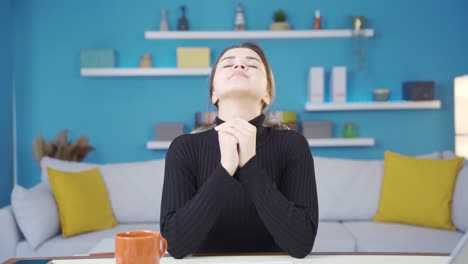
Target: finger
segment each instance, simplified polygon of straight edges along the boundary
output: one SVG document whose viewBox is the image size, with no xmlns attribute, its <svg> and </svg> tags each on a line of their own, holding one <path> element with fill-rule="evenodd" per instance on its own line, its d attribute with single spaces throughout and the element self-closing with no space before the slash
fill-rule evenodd
<svg viewBox="0 0 468 264">
<path fill-rule="evenodd" d="M 218 131 L 226 127 L 232 127 L 240 131 L 243 135 L 248 136 L 255 132 L 256 130 L 255 126 L 252 125 L 246 121 L 238 118 L 239 119 L 234 119 L 226 122 L 214 128 Z"/>
<path fill-rule="evenodd" d="M 243 133 L 236 128 L 231 126 L 226 126 L 222 128 L 220 128 L 219 132 L 223 132 L 228 133 L 234 136 L 239 140 L 243 139 L 244 137 Z"/>
<path fill-rule="evenodd" d="M 238 128 L 251 133 L 256 131 L 256 127 L 255 126 L 251 124 L 247 121 L 243 119 L 238 118 L 234 120 L 235 123 Z"/>
<path fill-rule="evenodd" d="M 239 142 L 236 136 L 228 132 L 220 131 L 219 134 L 220 137 L 225 137 L 229 138 L 229 139 L 234 141 L 236 144 L 239 143 Z"/>
</svg>

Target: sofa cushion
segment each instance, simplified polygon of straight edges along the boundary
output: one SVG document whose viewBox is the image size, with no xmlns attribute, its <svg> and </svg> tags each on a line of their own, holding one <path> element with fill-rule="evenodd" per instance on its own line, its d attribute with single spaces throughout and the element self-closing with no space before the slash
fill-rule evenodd
<svg viewBox="0 0 468 264">
<path fill-rule="evenodd" d="M 164 170 L 165 160 L 161 159 L 139 162 L 99 164 L 66 161 L 45 157 L 41 160 L 42 176 L 42 181 L 49 185 L 47 171 L 45 168 L 49 167 L 58 170 L 72 172 L 77 172 L 99 167 L 108 191 L 114 215 L 116 219 L 119 223 L 132 223 L 159 222 L 160 216 L 160 208 L 162 192 L 162 187 L 164 179 Z"/>
<path fill-rule="evenodd" d="M 464 231 L 468 231 L 468 173 L 468 161 L 466 158 L 464 161 L 463 167 L 461 168 L 456 181 L 452 205 L 452 220 L 457 229 Z M 442 154 L 444 159 L 449 159 L 457 156 L 456 154 L 452 151 L 444 151 Z"/>
<path fill-rule="evenodd" d="M 337 222 L 324 222 L 319 222 L 318 230 L 314 246 L 312 252 L 354 252 L 356 248 L 356 244 L 352 235 L 341 223 Z"/>
<path fill-rule="evenodd" d="M 35 248 L 45 241 L 56 235 L 60 232 L 60 225 L 58 209 L 52 193 L 45 183 L 42 183 L 30 189 L 26 189 L 16 184 L 11 195 L 11 200 L 12 208 L 17 224 L 32 248 Z"/>
<path fill-rule="evenodd" d="M 58 170 L 69 172 L 78 172 L 88 170 L 99 166 L 98 164 L 79 162 L 61 160 L 53 158 L 47 157 L 43 157 L 40 162 L 41 168 L 41 177 L 42 181 L 50 188 L 49 179 L 47 171 L 47 168 L 52 168 Z"/>
<path fill-rule="evenodd" d="M 146 230 L 154 230 L 159 231 L 159 224 L 155 223 L 142 223 L 140 224 L 122 224 L 110 229 L 82 234 L 68 238 L 63 238 L 61 234 L 54 237 L 42 244 L 38 248 L 34 249 L 25 241 L 20 242 L 17 246 L 16 251 L 16 256 L 19 257 L 50 256 L 70 256 L 80 254 L 86 254 L 103 239 L 112 238 L 118 233 L 124 231 L 143 229 Z"/>
<path fill-rule="evenodd" d="M 160 209 L 164 177 L 165 159 L 154 160 L 141 162 L 106 164 L 100 167 L 108 189 L 115 216 L 120 223 L 124 223 L 159 222 L 160 216 Z"/>
<path fill-rule="evenodd" d="M 383 162 L 376 160 L 357 160 L 347 159 L 329 158 L 314 156 L 314 162 L 315 174 L 317 187 L 319 206 L 319 216 L 321 220 L 370 220 L 376 212 L 382 178 Z"/>
<path fill-rule="evenodd" d="M 463 162 L 463 158 L 455 158 L 447 160 L 438 160 L 423 158 L 417 158 L 401 155 L 397 153 L 386 151 L 385 155 L 384 176 L 381 195 L 380 199 L 379 208 L 374 218 L 375 221 L 393 222 L 454 230 L 456 229 L 451 220 L 451 205 L 456 178 Z"/>
<path fill-rule="evenodd" d="M 366 222 L 344 222 L 343 225 L 352 235 L 356 239 L 357 247 L 357 251 L 366 252 L 423 252 L 450 253 L 455 247 L 464 234 L 460 232 L 400 224 L 388 223 Z"/>
<path fill-rule="evenodd" d="M 458 175 L 456 182 L 453 199 L 452 208 L 452 220 L 457 229 L 462 230 L 466 232 L 468 231 L 468 161 L 465 160 L 464 164 Z"/>
<path fill-rule="evenodd" d="M 314 156 L 314 163 L 319 205 L 319 214 L 320 220 L 329 220 L 333 221 L 350 220 L 371 220 L 377 211 L 383 175 L 383 160 L 361 160 L 330 158 Z M 439 151 L 418 156 L 429 158 L 438 159 L 442 156 Z"/>
<path fill-rule="evenodd" d="M 62 234 L 66 238 L 77 234 L 111 228 L 118 225 L 113 214 L 107 190 L 101 174 L 98 168 L 80 172 L 64 172 L 50 168 L 47 168 L 49 179 L 59 211 Z"/>
</svg>

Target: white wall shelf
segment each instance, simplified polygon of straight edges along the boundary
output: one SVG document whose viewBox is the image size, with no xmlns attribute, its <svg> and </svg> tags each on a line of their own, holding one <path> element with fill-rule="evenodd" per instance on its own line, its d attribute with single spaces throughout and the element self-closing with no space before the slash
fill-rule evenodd
<svg viewBox="0 0 468 264">
<path fill-rule="evenodd" d="M 272 31 L 268 30 L 256 31 L 245 30 L 247 31 L 145 31 L 145 39 L 220 39 L 296 39 L 319 38 L 350 38 L 354 36 L 369 37 L 374 36 L 374 29 L 365 29 L 357 32 L 350 29 L 324 29 L 320 30 L 290 30 Z"/>
<path fill-rule="evenodd" d="M 324 138 L 322 139 L 308 139 L 309 146 L 312 147 L 367 147 L 374 146 L 375 144 L 375 139 L 373 138 Z"/>
<path fill-rule="evenodd" d="M 324 138 L 322 139 L 308 139 L 309 146 L 312 147 L 369 147 L 375 145 L 375 138 Z M 166 150 L 169 148 L 171 141 L 150 141 L 146 143 L 147 149 L 156 150 Z"/>
<path fill-rule="evenodd" d="M 162 76 L 207 76 L 211 73 L 211 68 L 81 68 L 81 75 L 87 77 L 129 77 Z"/>
<path fill-rule="evenodd" d="M 171 141 L 150 141 L 146 143 L 147 149 L 160 150 L 167 150 L 169 147 L 171 143 Z"/>
<path fill-rule="evenodd" d="M 403 110 L 432 109 L 441 109 L 441 100 L 432 100 L 430 101 L 399 101 L 377 102 L 360 102 L 338 103 L 332 103 L 314 104 L 308 103 L 305 107 L 305 111 L 343 111 L 366 110 Z"/>
</svg>

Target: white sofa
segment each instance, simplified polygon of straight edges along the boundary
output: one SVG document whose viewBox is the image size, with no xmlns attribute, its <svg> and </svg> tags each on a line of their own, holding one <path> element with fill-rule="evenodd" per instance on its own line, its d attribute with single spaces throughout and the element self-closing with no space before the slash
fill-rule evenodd
<svg viewBox="0 0 468 264">
<path fill-rule="evenodd" d="M 112 238 L 116 233 L 124 230 L 141 229 L 159 230 L 159 218 L 164 169 L 164 160 L 156 160 L 141 162 L 97 165 L 97 164 L 67 162 L 44 157 L 41 168 L 50 167 L 66 171 L 80 171 L 99 166 L 108 190 L 114 214 L 120 225 L 111 229 L 83 234 L 68 238 L 63 238 L 60 233 L 60 226 L 57 209 L 47 179 L 46 171 L 42 172 L 43 182 L 28 191 L 16 185 L 12 195 L 12 206 L 0 209 L 0 262 L 10 257 L 55 256 L 86 254 L 103 239 Z M 450 252 L 468 229 L 468 166 L 467 161 L 459 173 L 454 194 L 452 218 L 457 230 L 453 231 L 390 223 L 380 223 L 372 221 L 378 205 L 383 174 L 383 160 L 359 160 L 328 158 L 314 156 L 319 203 L 320 223 L 313 252 L 437 252 L 446 253 Z M 434 158 L 447 158 L 454 155 L 449 152 L 435 152 L 424 156 Z"/>
</svg>

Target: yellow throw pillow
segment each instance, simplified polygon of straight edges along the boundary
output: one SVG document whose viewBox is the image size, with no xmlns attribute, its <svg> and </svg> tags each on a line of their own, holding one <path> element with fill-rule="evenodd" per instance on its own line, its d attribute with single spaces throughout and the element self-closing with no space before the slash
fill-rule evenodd
<svg viewBox="0 0 468 264">
<path fill-rule="evenodd" d="M 58 207 L 63 237 L 69 237 L 77 234 L 111 228 L 118 224 L 114 217 L 107 190 L 100 172 L 98 168 L 80 172 L 65 172 L 56 170 L 51 168 L 47 168 L 49 179 L 55 198 Z"/>
<path fill-rule="evenodd" d="M 454 230 L 456 229 L 452 222 L 451 206 L 454 187 L 459 170 L 463 163 L 464 159 L 459 157 L 446 160 L 442 160 L 423 158 L 417 158 L 405 156 L 386 150 L 384 164 L 384 175 L 379 206 L 378 211 L 374 217 L 374 221 L 393 222 L 445 229 Z"/>
</svg>

